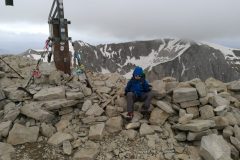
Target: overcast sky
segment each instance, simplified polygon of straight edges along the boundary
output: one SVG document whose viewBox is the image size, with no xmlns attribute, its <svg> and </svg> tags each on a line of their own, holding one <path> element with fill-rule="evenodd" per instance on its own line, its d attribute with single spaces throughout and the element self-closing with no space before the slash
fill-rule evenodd
<svg viewBox="0 0 240 160">
<path fill-rule="evenodd" d="M 65 17 L 72 22 L 69 26 L 69 36 L 76 40 L 82 40 L 91 44 L 132 41 L 133 40 L 145 40 L 165 38 L 185 38 L 200 41 L 205 41 L 217 43 L 229 47 L 240 48 L 240 0 L 63 0 L 64 4 Z M 46 40 L 49 35 L 47 20 L 48 16 L 53 0 L 14 0 L 14 7 L 10 6 L 5 6 L 5 0 L 0 0 L 0 50 L 7 50 L 13 52 L 21 52 L 29 48 L 38 49 L 42 49 Z"/>
</svg>

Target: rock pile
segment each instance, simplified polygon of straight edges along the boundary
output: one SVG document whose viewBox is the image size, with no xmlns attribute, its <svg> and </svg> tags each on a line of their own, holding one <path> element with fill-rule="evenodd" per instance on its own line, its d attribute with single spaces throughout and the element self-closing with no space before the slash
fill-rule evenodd
<svg viewBox="0 0 240 160">
<path fill-rule="evenodd" d="M 239 160 L 240 142 L 240 101 L 240 81 L 224 83 L 213 78 L 209 78 L 204 82 L 199 79 L 195 79 L 185 82 L 179 82 L 171 77 L 166 77 L 161 80 L 157 80 L 152 83 L 154 96 L 151 106 L 151 113 L 149 119 L 143 118 L 140 112 L 143 103 L 137 102 L 134 106 L 134 117 L 131 122 L 127 122 L 124 118 L 126 114 L 126 98 L 119 96 L 127 82 L 121 75 L 115 73 L 109 74 L 87 73 L 92 88 L 88 88 L 84 76 L 69 76 L 55 70 L 54 66 L 42 62 L 40 69 L 42 73 L 41 78 L 35 79 L 33 83 L 25 87 L 29 79 L 30 71 L 36 66 L 36 61 L 14 56 L 5 58 L 19 74 L 29 78 L 21 79 L 4 64 L 0 64 L 0 82 L 1 86 L 0 93 L 0 159 L 34 159 L 31 153 L 44 159 L 68 159 L 73 160 L 98 159 L 102 160 L 119 159 L 141 159 L 156 160 L 160 159 L 173 160 L 224 160 Z M 51 152 L 46 152 L 46 146 L 51 147 Z M 26 90 L 18 89 L 24 86 Z M 34 148 L 39 151 L 34 153 Z"/>
</svg>

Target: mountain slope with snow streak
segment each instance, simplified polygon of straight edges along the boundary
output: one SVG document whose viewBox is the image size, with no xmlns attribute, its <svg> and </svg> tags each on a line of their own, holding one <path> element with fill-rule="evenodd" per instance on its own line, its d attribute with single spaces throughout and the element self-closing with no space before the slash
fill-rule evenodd
<svg viewBox="0 0 240 160">
<path fill-rule="evenodd" d="M 171 76 L 181 81 L 185 81 L 190 79 L 197 78 L 204 80 L 210 77 L 214 77 L 220 80 L 227 82 L 233 80 L 239 79 L 240 66 L 240 50 L 235 49 L 231 49 L 221 46 L 204 42 L 195 42 L 187 40 L 177 39 L 158 39 L 158 40 L 126 42 L 124 43 L 101 44 L 96 46 L 80 41 L 75 41 L 74 49 L 70 47 L 71 53 L 75 50 L 81 54 L 81 61 L 85 66 L 86 68 L 96 72 L 109 73 L 118 72 L 128 78 L 132 76 L 133 69 L 137 66 L 143 67 L 150 81 L 154 79 L 161 79 L 162 77 Z"/>
</svg>

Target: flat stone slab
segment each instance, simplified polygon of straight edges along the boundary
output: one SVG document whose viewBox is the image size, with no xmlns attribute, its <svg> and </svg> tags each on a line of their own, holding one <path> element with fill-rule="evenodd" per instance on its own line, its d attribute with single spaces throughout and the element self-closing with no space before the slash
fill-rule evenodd
<svg viewBox="0 0 240 160">
<path fill-rule="evenodd" d="M 23 144 L 29 142 L 36 142 L 39 134 L 39 127 L 36 126 L 32 127 L 26 127 L 22 125 L 15 123 L 12 129 L 9 133 L 9 135 L 7 139 L 7 142 L 10 144 L 14 145 Z"/>
<path fill-rule="evenodd" d="M 54 87 L 52 88 L 45 88 L 36 93 L 33 98 L 35 99 L 33 100 L 48 100 L 61 99 L 65 98 L 65 89 L 62 87 Z"/>
<path fill-rule="evenodd" d="M 74 106 L 80 102 L 78 100 L 74 100 L 60 99 L 56 99 L 58 100 L 45 101 L 43 105 L 44 108 L 46 108 L 46 110 L 51 110 L 49 111 L 53 110 L 57 110 L 57 109 L 69 107 Z"/>
<path fill-rule="evenodd" d="M 173 101 L 177 103 L 186 102 L 186 101 L 190 101 L 198 99 L 198 97 L 197 90 L 194 88 L 176 88 L 178 89 L 174 89 L 173 94 Z"/>
<path fill-rule="evenodd" d="M 42 109 L 40 104 L 35 102 L 27 104 L 20 108 L 20 110 L 21 114 L 26 115 L 26 116 L 42 122 L 51 122 L 54 118 L 55 116 L 47 111 Z"/>
<path fill-rule="evenodd" d="M 214 121 L 212 120 L 190 120 L 192 121 L 188 121 L 190 122 L 186 124 L 177 124 L 173 126 L 175 128 L 180 130 L 187 131 L 198 132 L 203 131 L 215 126 L 216 125 Z"/>
<path fill-rule="evenodd" d="M 173 109 L 172 108 L 171 104 L 168 103 L 163 101 L 157 101 L 157 103 L 156 103 L 158 107 L 169 114 L 174 114 L 175 113 Z"/>
<path fill-rule="evenodd" d="M 223 138 L 224 137 L 214 134 L 213 134 L 206 136 L 202 137 L 200 149 L 200 155 L 206 160 L 218 160 L 222 159 L 227 160 L 231 160 L 231 151 L 230 147 L 227 143 Z"/>
<path fill-rule="evenodd" d="M 81 92 L 66 92 L 66 99 L 71 100 L 80 100 L 84 98 L 84 94 Z"/>
<path fill-rule="evenodd" d="M 61 132 L 58 132 L 56 133 L 49 138 L 48 143 L 52 145 L 57 146 L 62 145 L 63 142 L 68 140 L 72 140 L 73 138 L 74 137 L 70 134 Z"/>
</svg>

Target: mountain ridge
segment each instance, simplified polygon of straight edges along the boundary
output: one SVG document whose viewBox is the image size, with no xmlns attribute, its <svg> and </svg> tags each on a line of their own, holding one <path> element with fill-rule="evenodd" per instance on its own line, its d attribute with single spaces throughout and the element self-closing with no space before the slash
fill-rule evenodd
<svg viewBox="0 0 240 160">
<path fill-rule="evenodd" d="M 156 79 L 154 78 L 160 79 L 161 77 L 172 76 L 179 80 L 187 80 L 197 77 L 204 80 L 210 76 L 226 82 L 239 79 L 240 66 L 240 50 L 229 48 L 206 42 L 195 42 L 190 40 L 178 39 L 167 39 L 162 39 L 143 41 L 138 41 L 93 45 L 79 40 L 74 42 L 74 50 L 72 47 L 71 52 L 75 50 L 81 54 L 82 62 L 86 68 L 96 72 L 109 73 L 117 72 L 130 79 L 133 70 L 135 66 L 141 66 L 145 71 L 150 81 Z M 204 74 L 200 71 L 204 69 Z M 198 59 L 194 58 L 194 54 Z M 194 70 L 194 64 L 196 64 Z M 160 74 L 160 76 L 154 74 Z"/>
</svg>

